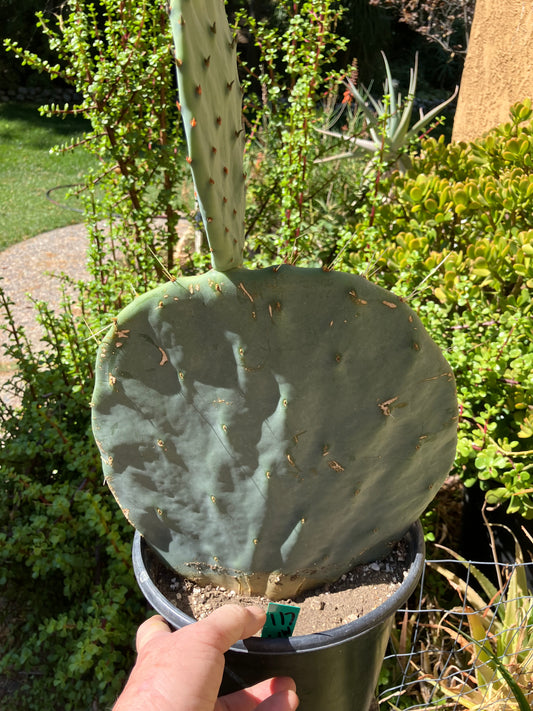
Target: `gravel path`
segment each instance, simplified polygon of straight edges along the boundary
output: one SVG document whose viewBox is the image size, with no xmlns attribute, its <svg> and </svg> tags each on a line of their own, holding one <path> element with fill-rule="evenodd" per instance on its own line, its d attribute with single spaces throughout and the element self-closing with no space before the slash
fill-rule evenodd
<svg viewBox="0 0 533 711">
<path fill-rule="evenodd" d="M 41 337 L 41 329 L 35 318 L 35 309 L 30 298 L 46 301 L 53 308 L 58 307 L 62 297 L 59 279 L 55 275 L 64 273 L 75 279 L 87 279 L 88 275 L 85 266 L 85 259 L 88 243 L 84 225 L 72 225 L 45 233 L 19 243 L 0 253 L 0 284 L 8 298 L 13 302 L 11 309 L 16 325 L 24 327 L 27 337 L 37 346 Z M 7 335 L 0 329 L 0 398 L 10 400 L 2 386 L 16 367 L 15 362 L 6 356 L 3 349 L 7 341 Z M 5 323 L 5 314 L 0 312 L 0 325 Z"/>
</svg>

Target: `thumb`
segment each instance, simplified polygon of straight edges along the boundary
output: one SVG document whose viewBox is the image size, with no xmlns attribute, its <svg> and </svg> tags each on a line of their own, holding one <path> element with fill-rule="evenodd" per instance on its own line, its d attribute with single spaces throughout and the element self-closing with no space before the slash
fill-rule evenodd
<svg viewBox="0 0 533 711">
<path fill-rule="evenodd" d="M 137 631 L 136 640 L 136 645 L 137 653 L 140 653 L 145 646 L 154 638 L 162 635 L 171 634 L 171 630 L 161 615 L 155 615 L 141 624 Z"/>
</svg>

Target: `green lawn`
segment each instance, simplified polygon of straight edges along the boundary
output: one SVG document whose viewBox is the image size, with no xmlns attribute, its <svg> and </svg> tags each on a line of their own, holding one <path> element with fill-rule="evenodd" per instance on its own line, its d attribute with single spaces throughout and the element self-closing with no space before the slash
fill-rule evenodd
<svg viewBox="0 0 533 711">
<path fill-rule="evenodd" d="M 39 115 L 37 107 L 25 104 L 0 104 L 0 250 L 37 234 L 81 221 L 82 215 L 49 202 L 46 196 L 47 191 L 58 186 L 79 182 L 81 177 L 95 160 L 93 156 L 80 149 L 63 154 L 52 155 L 48 152 L 53 146 L 68 142 L 90 128 L 90 124 L 81 118 L 46 118 Z M 51 197 L 58 202 L 65 203 L 65 189 L 52 192 Z"/>
</svg>

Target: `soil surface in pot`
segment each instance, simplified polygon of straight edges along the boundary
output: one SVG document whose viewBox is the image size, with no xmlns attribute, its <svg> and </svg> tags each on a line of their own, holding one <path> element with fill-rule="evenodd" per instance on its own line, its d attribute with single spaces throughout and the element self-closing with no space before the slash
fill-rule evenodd
<svg viewBox="0 0 533 711">
<path fill-rule="evenodd" d="M 300 611 L 294 632 L 298 636 L 324 631 L 355 620 L 370 612 L 383 603 L 400 587 L 409 567 L 407 560 L 407 547 L 404 541 L 399 541 L 387 557 L 369 564 L 357 566 L 334 583 L 306 593 L 293 600 L 283 600 L 278 602 L 300 606 Z M 201 619 L 220 606 L 230 603 L 245 605 L 256 604 L 266 609 L 269 602 L 268 598 L 242 595 L 218 586 L 199 587 L 170 569 L 146 546 L 145 563 L 153 582 L 171 603 L 195 619 Z"/>
</svg>

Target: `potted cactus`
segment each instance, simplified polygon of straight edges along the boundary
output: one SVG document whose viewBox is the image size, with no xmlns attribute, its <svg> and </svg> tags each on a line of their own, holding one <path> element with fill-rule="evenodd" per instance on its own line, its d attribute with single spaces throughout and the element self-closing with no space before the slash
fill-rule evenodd
<svg viewBox="0 0 533 711">
<path fill-rule="evenodd" d="M 452 466 L 455 450 L 457 409 L 454 378 L 446 361 L 414 313 L 402 300 L 358 275 L 283 265 L 257 270 L 243 269 L 245 185 L 240 92 L 234 45 L 222 0 L 171 0 L 171 11 L 181 108 L 195 188 L 212 255 L 212 269 L 201 275 L 175 279 L 137 298 L 120 313 L 98 352 L 93 401 L 93 431 L 102 456 L 105 479 L 127 518 L 168 567 L 201 585 L 210 583 L 279 601 L 336 579 L 355 565 L 382 557 L 406 534 L 414 562 L 401 593 L 380 614 L 344 626 L 350 630 L 283 640 L 247 640 L 229 652 L 228 675 L 248 683 L 275 673 L 295 675 L 304 711 L 331 706 L 340 711 L 369 707 L 394 611 L 412 591 L 420 574 L 423 546 L 418 519 Z M 343 645 L 366 640 L 343 660 Z M 193 621 L 178 612 L 172 623 L 177 626 Z M 325 655 L 313 661 L 313 650 Z"/>
</svg>

